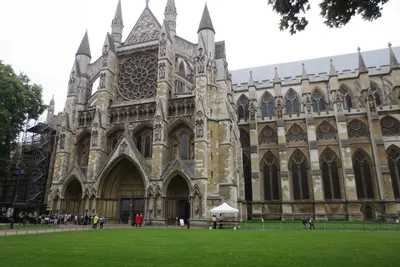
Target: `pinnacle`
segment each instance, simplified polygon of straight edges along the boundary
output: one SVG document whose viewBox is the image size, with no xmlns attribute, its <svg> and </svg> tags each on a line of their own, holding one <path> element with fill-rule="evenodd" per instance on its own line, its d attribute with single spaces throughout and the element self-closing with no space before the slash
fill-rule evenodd
<svg viewBox="0 0 400 267">
<path fill-rule="evenodd" d="M 198 31 L 198 33 L 202 30 L 208 29 L 213 31 L 215 35 L 215 31 L 212 22 L 210 14 L 208 10 L 208 8 L 206 4 L 205 6 L 201 20 Z"/>
<path fill-rule="evenodd" d="M 359 73 L 364 73 L 369 71 L 367 69 L 365 63 L 360 51 L 361 51 L 361 48 L 359 47 L 357 48 L 358 52 L 358 69 Z"/>
</svg>

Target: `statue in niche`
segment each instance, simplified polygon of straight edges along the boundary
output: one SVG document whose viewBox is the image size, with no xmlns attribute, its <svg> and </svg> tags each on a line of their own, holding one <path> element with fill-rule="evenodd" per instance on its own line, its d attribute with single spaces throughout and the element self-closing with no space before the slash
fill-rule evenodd
<svg viewBox="0 0 400 267">
<path fill-rule="evenodd" d="M 59 149 L 64 149 L 65 147 L 65 137 L 66 137 L 65 133 L 61 133 L 59 139 Z"/>
<path fill-rule="evenodd" d="M 254 103 L 252 102 L 251 101 L 250 108 L 250 119 L 253 120 L 255 119 L 256 107 Z"/>
<path fill-rule="evenodd" d="M 374 99 L 372 95 L 369 95 L 368 99 L 369 103 L 370 110 L 371 112 L 375 112 L 375 103 Z"/>
<path fill-rule="evenodd" d="M 203 48 L 199 48 L 198 50 L 198 54 L 195 58 L 195 59 L 197 63 L 197 71 L 200 75 L 201 74 L 205 73 L 205 59 L 206 59 Z"/>
<path fill-rule="evenodd" d="M 155 140 L 156 142 L 160 142 L 161 140 L 161 135 L 162 125 L 159 123 L 155 125 Z"/>
<path fill-rule="evenodd" d="M 101 73 L 100 76 L 100 86 L 98 87 L 102 88 L 105 88 L 106 77 L 106 73 Z"/>
<path fill-rule="evenodd" d="M 204 134 L 204 123 L 203 119 L 197 119 L 196 122 L 196 130 L 197 138 L 203 138 Z"/>
<path fill-rule="evenodd" d="M 277 103 L 276 107 L 277 115 L 278 118 L 282 118 L 282 107 L 283 109 L 281 102 L 281 100 L 278 100 Z"/>
<path fill-rule="evenodd" d="M 109 52 L 108 47 L 108 46 L 106 43 L 103 47 L 102 51 L 102 55 L 103 57 L 107 57 Z"/>
<path fill-rule="evenodd" d="M 339 94 L 336 96 L 335 103 L 336 101 L 337 112 L 342 112 L 342 99 Z"/>
<path fill-rule="evenodd" d="M 75 71 L 72 71 L 71 76 L 70 74 L 69 84 L 74 84 L 76 79 L 75 75 Z"/>
</svg>

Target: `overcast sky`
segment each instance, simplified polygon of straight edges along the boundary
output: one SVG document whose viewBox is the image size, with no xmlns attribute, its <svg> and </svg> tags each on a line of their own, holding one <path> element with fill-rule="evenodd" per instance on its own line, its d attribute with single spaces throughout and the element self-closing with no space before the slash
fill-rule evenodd
<svg viewBox="0 0 400 267">
<path fill-rule="evenodd" d="M 400 11 L 400 0 L 391 0 L 384 6 L 382 18 L 372 22 L 362 21 L 360 17 L 356 17 L 343 29 L 329 29 L 322 22 L 317 4 L 321 1 L 311 0 L 312 8 L 307 17 L 309 24 L 306 31 L 293 36 L 287 31 L 283 32 L 279 31 L 279 18 L 265 0 L 208 0 L 207 3 L 216 33 L 216 41 L 226 40 L 227 60 L 231 70 L 305 59 L 356 52 L 358 45 L 364 51 L 383 48 L 390 42 L 395 46 L 400 46 L 400 37 L 398 26 Z M 87 28 L 92 55 L 92 62 L 100 56 L 106 33 L 111 31 L 111 21 L 114 15 L 118 0 L 0 0 L 0 60 L 12 65 L 17 72 L 24 71 L 34 83 L 41 84 L 44 89 L 44 100 L 47 105 L 55 93 L 56 112 L 62 111 L 66 98 L 68 80 L 76 52 Z M 177 35 L 197 44 L 197 32 L 205 2 L 201 0 L 175 0 L 178 12 L 177 27 Z M 122 0 L 122 8 L 124 23 L 123 42 L 128 35 L 145 7 L 145 0 Z M 162 25 L 164 10 L 167 0 L 150 0 L 149 7 Z"/>
</svg>

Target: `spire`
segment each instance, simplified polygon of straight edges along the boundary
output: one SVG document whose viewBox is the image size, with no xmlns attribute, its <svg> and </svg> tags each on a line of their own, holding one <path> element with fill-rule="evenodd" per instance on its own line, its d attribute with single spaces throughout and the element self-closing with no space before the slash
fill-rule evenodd
<svg viewBox="0 0 400 267">
<path fill-rule="evenodd" d="M 115 13 L 114 20 L 113 18 L 112 25 L 119 25 L 123 26 L 122 10 L 121 5 L 121 0 L 119 0 L 118 3 Z"/>
<path fill-rule="evenodd" d="M 275 72 L 274 81 L 273 79 L 274 84 L 277 83 L 281 83 L 281 80 L 278 74 L 277 69 L 275 66 Z"/>
<path fill-rule="evenodd" d="M 252 71 L 250 71 L 250 76 L 248 84 L 249 87 L 252 86 L 254 87 L 255 85 L 252 73 Z"/>
<path fill-rule="evenodd" d="M 164 19 L 167 24 L 169 29 L 169 32 L 173 37 L 176 33 L 176 25 L 177 15 L 177 11 L 174 0 L 168 0 L 167 4 L 165 8 L 165 12 L 164 14 L 165 18 Z"/>
<path fill-rule="evenodd" d="M 89 44 L 88 33 L 87 30 L 84 36 L 76 54 L 76 56 L 79 55 L 85 55 L 91 58 L 90 46 Z"/>
<path fill-rule="evenodd" d="M 213 31 L 215 35 L 215 31 L 211 20 L 211 17 L 208 10 L 207 4 L 206 4 L 204 9 L 200 24 L 199 26 L 198 33 L 202 30 L 208 29 Z"/>
<path fill-rule="evenodd" d="M 358 47 L 358 70 L 360 74 L 363 73 L 368 73 L 368 70 L 367 69 L 364 61 L 360 51 L 361 51 L 360 47 Z"/>
<path fill-rule="evenodd" d="M 333 62 L 331 58 L 330 60 L 330 66 L 329 77 L 333 77 L 337 76 L 337 72 L 334 67 L 333 64 Z"/>
<path fill-rule="evenodd" d="M 396 57 L 392 49 L 392 45 L 390 42 L 388 43 L 390 58 L 390 69 L 395 69 L 400 67 Z"/>
<path fill-rule="evenodd" d="M 149 8 L 149 0 L 146 0 L 146 8 Z"/>
<path fill-rule="evenodd" d="M 54 106 L 55 104 L 54 95 L 54 93 L 50 102 L 50 106 Z"/>
<path fill-rule="evenodd" d="M 303 68 L 302 72 L 301 81 L 305 80 L 309 80 L 308 74 L 307 73 L 305 69 L 305 65 L 303 62 L 302 66 Z"/>
</svg>

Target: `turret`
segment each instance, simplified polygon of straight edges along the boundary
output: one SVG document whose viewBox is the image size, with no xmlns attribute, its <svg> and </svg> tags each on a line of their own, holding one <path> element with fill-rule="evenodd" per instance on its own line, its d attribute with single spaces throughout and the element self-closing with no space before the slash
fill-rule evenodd
<svg viewBox="0 0 400 267">
<path fill-rule="evenodd" d="M 47 113 L 46 124 L 51 125 L 53 120 L 55 109 L 55 107 L 54 94 L 49 104 L 49 106 L 47 110 Z"/>
<path fill-rule="evenodd" d="M 174 0 L 168 0 L 165 10 L 164 16 L 165 14 L 165 19 L 164 19 L 169 29 L 169 32 L 172 37 L 175 36 L 176 32 L 176 25 L 177 15 L 177 11 Z"/>
<path fill-rule="evenodd" d="M 205 49 L 208 58 L 214 59 L 215 55 L 215 31 L 212 22 L 210 14 L 208 10 L 207 4 L 206 3 L 203 13 L 199 27 L 198 32 L 199 43 L 204 43 Z"/>
<path fill-rule="evenodd" d="M 114 40 L 118 43 L 121 43 L 123 30 L 124 27 L 122 15 L 121 0 L 119 0 L 116 10 L 114 18 L 112 21 L 112 26 L 111 24 L 112 30 L 112 36 Z"/>
<path fill-rule="evenodd" d="M 88 66 L 90 63 L 91 58 L 91 54 L 88 36 L 87 30 L 83 38 L 76 54 L 76 59 L 78 60 L 79 64 L 79 69 L 81 73 L 86 73 L 87 71 Z"/>
</svg>

